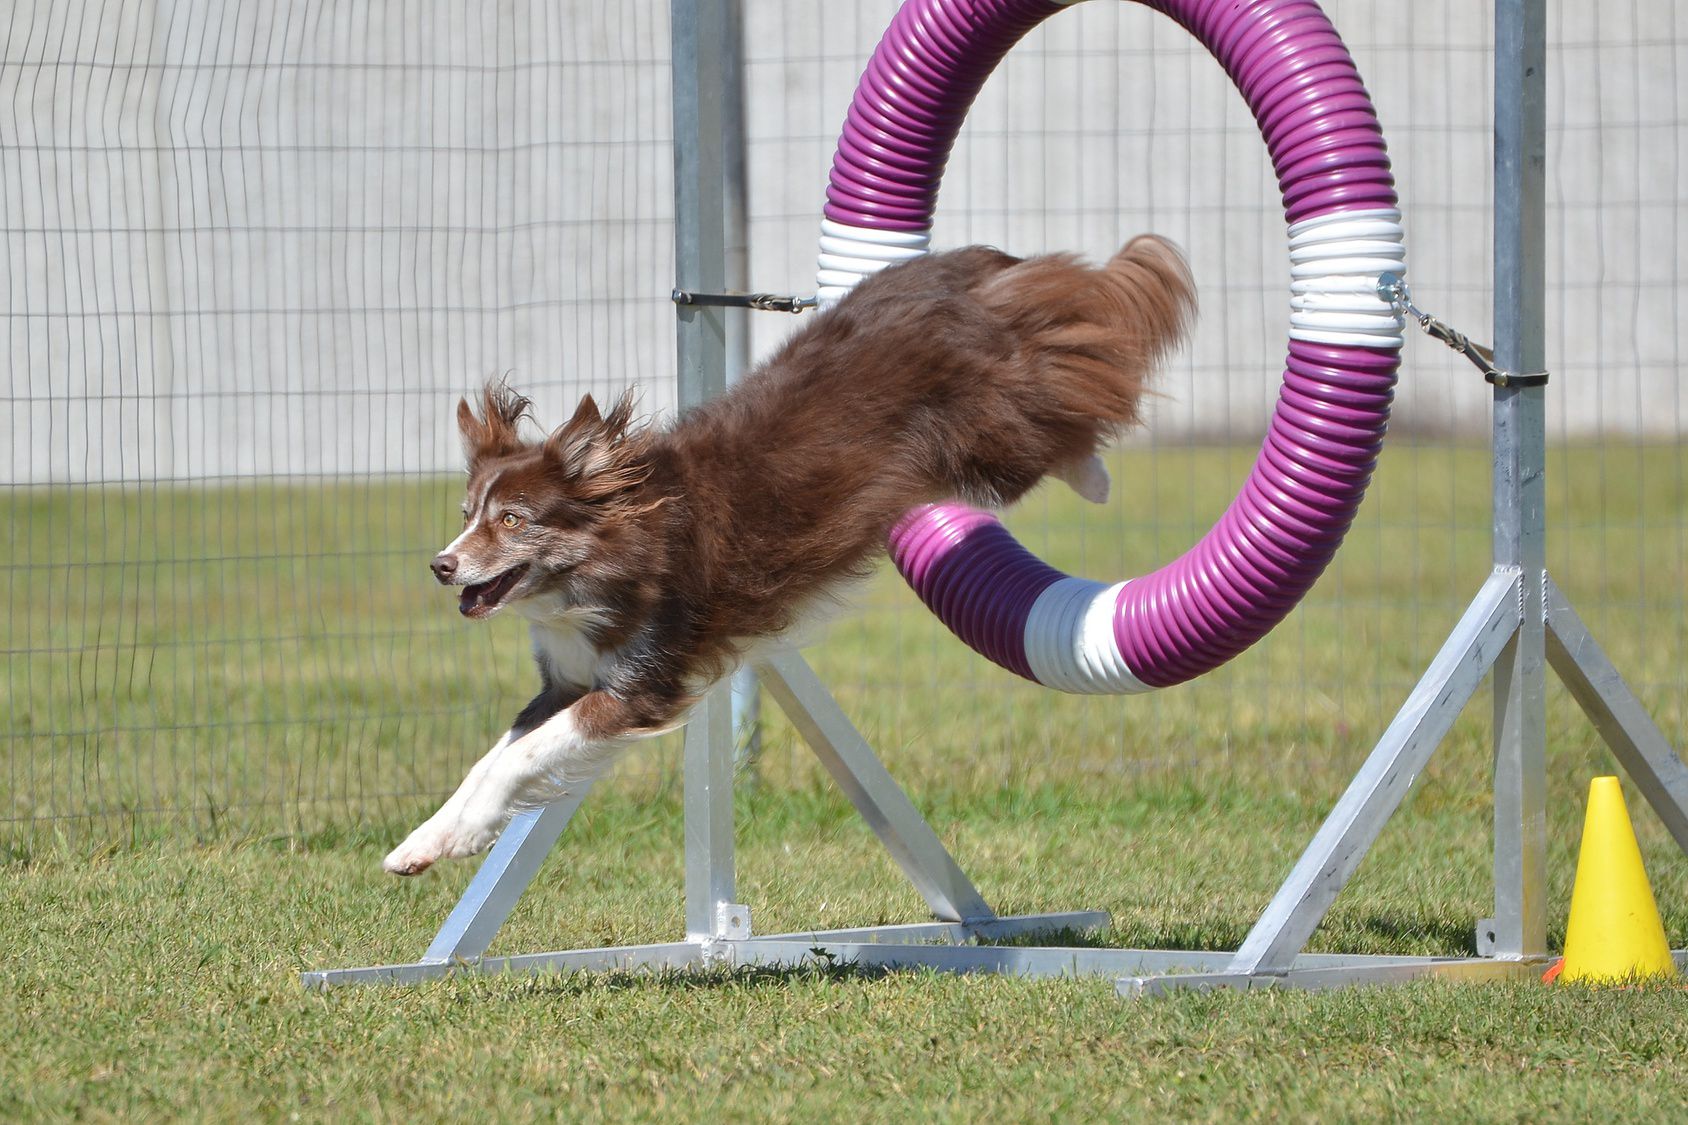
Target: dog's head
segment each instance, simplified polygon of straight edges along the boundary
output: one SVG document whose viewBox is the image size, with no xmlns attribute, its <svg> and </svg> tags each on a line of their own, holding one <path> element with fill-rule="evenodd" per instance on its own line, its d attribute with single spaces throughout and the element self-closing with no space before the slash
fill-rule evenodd
<svg viewBox="0 0 1688 1125">
<path fill-rule="evenodd" d="M 542 439 L 525 439 L 519 431 L 531 403 L 501 383 L 485 387 L 479 413 L 462 399 L 457 414 L 468 462 L 469 478 L 463 505 L 464 530 L 432 562 L 433 573 L 442 584 L 461 586 L 460 611 L 467 617 L 482 619 L 513 603 L 549 595 L 574 604 L 573 593 L 608 578 L 595 572 L 614 565 L 601 549 L 604 540 L 641 509 L 635 494 L 650 474 L 648 435 L 631 427 L 634 399 L 630 390 L 604 415 L 590 395 L 584 397 L 570 420 Z"/>
</svg>

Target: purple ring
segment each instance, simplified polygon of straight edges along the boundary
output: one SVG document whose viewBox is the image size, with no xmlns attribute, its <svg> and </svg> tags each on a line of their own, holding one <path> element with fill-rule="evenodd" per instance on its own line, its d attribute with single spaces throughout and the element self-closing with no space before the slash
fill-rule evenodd
<svg viewBox="0 0 1688 1125">
<path fill-rule="evenodd" d="M 1295 607 L 1335 554 L 1366 492 L 1387 425 L 1398 365 L 1398 348 L 1332 345 L 1290 340 L 1283 385 L 1255 466 L 1228 510 L 1203 538 L 1179 559 L 1124 586 L 1115 605 L 1114 638 L 1127 666 L 1143 684 L 1161 687 L 1199 676 L 1252 645 Z M 969 108 L 992 71 L 1020 37 L 1065 6 L 1048 0 L 906 0 L 869 62 L 848 111 L 826 198 L 825 215 L 840 224 L 883 231 L 930 230 L 945 163 Z M 1273 161 L 1288 222 L 1397 206 L 1388 156 L 1370 99 L 1340 39 L 1314 0 L 1140 0 L 1181 23 L 1217 58 L 1251 107 Z M 1024 633 L 1034 602 L 1063 575 L 1020 546 L 992 514 L 942 503 L 909 511 L 888 536 L 891 557 L 917 593 L 964 641 L 1004 667 L 1032 679 Z"/>
</svg>

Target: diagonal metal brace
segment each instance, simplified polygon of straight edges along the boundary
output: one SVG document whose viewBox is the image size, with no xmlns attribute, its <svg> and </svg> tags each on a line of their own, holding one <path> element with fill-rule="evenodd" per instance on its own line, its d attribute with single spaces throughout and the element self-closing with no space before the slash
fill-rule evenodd
<svg viewBox="0 0 1688 1125">
<path fill-rule="evenodd" d="M 1287 972 L 1446 734 L 1520 624 L 1521 581 L 1516 571 L 1498 567 L 1488 578 L 1425 673 L 1242 944 L 1225 972 L 1246 975 Z"/>
<path fill-rule="evenodd" d="M 1473 341 L 1463 333 L 1412 304 L 1410 291 L 1405 281 L 1396 274 L 1385 272 L 1379 276 L 1376 287 L 1378 295 L 1399 313 L 1412 316 L 1426 333 L 1468 359 L 1483 375 L 1486 382 L 1502 388 L 1545 386 L 1550 379 L 1547 372 L 1522 374 L 1505 371 L 1496 365 L 1493 349 Z"/>
</svg>

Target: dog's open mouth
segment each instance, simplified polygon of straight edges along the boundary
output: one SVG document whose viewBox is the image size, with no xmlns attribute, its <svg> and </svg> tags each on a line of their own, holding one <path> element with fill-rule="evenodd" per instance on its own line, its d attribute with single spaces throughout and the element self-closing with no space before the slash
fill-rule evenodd
<svg viewBox="0 0 1688 1125">
<path fill-rule="evenodd" d="M 528 569 L 527 564 L 521 564 L 506 571 L 486 582 L 464 586 L 460 595 L 460 613 L 466 617 L 477 619 L 486 617 L 499 608 L 503 601 L 514 588 Z"/>
</svg>

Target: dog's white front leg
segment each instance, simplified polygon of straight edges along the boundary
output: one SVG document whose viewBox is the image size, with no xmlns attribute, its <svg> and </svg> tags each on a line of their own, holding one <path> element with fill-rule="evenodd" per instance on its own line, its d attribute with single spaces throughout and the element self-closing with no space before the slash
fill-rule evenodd
<svg viewBox="0 0 1688 1125">
<path fill-rule="evenodd" d="M 382 867 L 390 873 L 401 875 L 420 874 L 439 857 L 439 841 L 450 836 L 462 810 L 485 781 L 494 764 L 511 744 L 513 731 L 502 736 L 492 749 L 473 765 L 459 786 L 434 814 L 385 857 Z"/>
<path fill-rule="evenodd" d="M 489 847 L 517 810 L 541 805 L 562 795 L 570 785 L 588 781 L 605 770 L 629 738 L 593 738 L 581 730 L 576 707 L 569 707 L 513 741 L 505 740 L 476 764 L 457 791 L 436 814 L 416 830 L 384 860 L 385 869 L 396 874 L 415 875 L 441 859 L 471 856 Z"/>
</svg>

